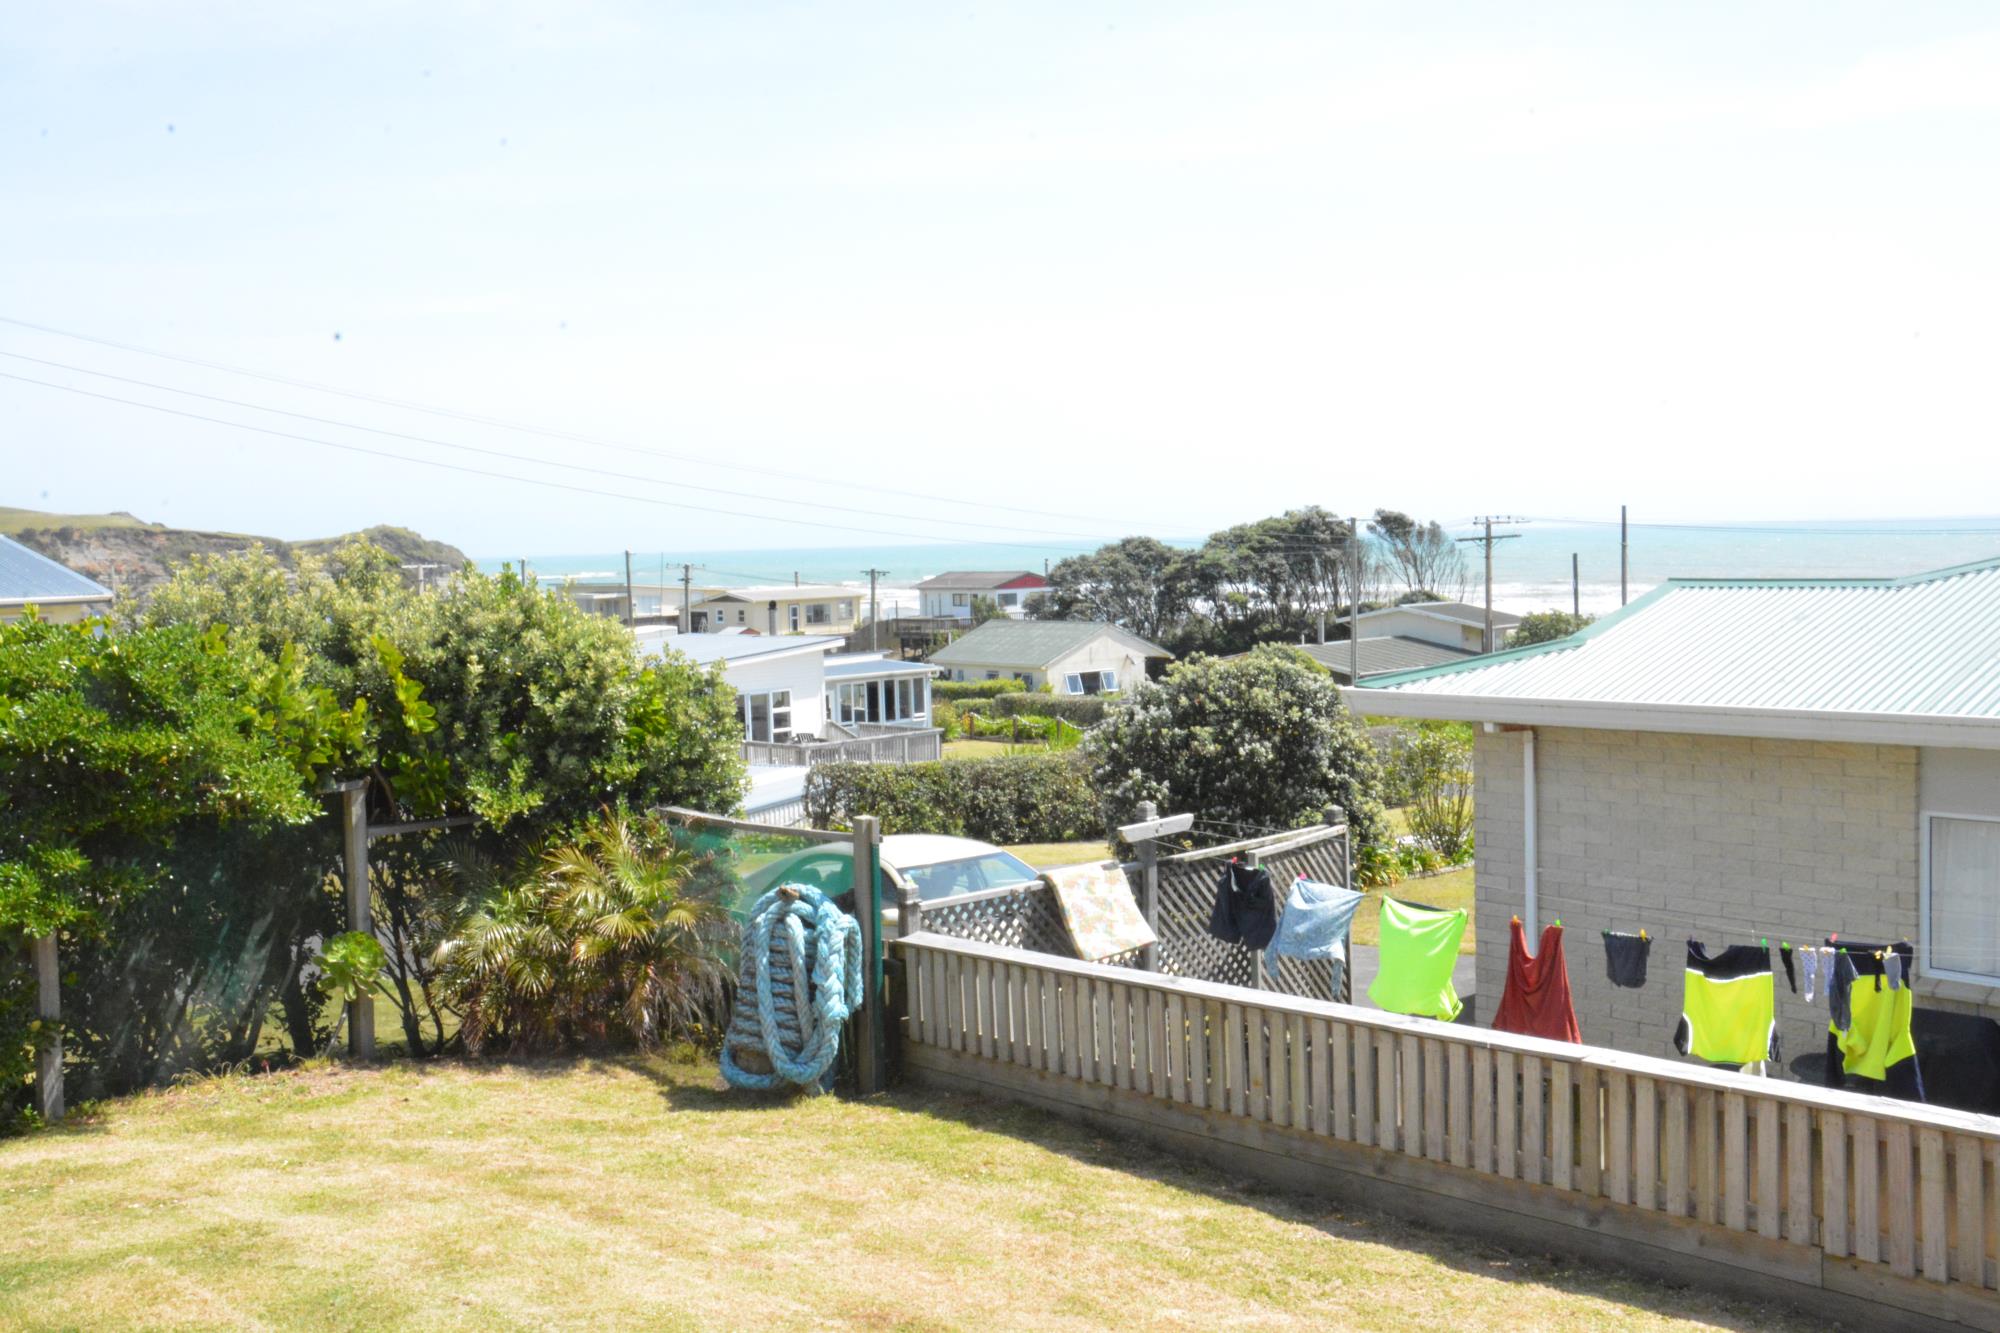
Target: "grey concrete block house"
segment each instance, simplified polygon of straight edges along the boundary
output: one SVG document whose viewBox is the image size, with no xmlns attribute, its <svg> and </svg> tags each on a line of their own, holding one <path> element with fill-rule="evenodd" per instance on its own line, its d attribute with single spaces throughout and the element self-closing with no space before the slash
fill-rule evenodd
<svg viewBox="0 0 2000 1333">
<path fill-rule="evenodd" d="M 1365 715 L 1468 720 L 1475 727 L 1477 992 L 1487 1015 L 1504 987 L 1509 919 L 1519 913 L 1531 929 L 1560 918 L 1584 1041 L 1670 1057 L 1688 937 L 1714 948 L 1763 941 L 1819 944 L 1827 936 L 1915 945 L 1919 1055 L 1929 1032 L 1952 1032 L 1962 1054 L 1987 1028 L 1942 1014 L 2000 1018 L 2000 559 L 1913 576 L 1882 579 L 1676 580 L 1565 640 L 1366 681 L 1346 696 Z M 1791 994 L 1779 972 L 1778 1017 L 1785 1058 L 1802 1077 L 1825 1044 L 1826 1012 Z M 1618 990 L 1607 982 L 1600 930 L 1645 928 L 1654 940 L 1648 986 Z"/>
</svg>

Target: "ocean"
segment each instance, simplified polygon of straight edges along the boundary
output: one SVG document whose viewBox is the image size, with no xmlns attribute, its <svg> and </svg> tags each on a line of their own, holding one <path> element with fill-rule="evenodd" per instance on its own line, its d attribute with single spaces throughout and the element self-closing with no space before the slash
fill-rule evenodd
<svg viewBox="0 0 2000 1333">
<path fill-rule="evenodd" d="M 1631 525 L 1627 587 L 1632 599 L 1670 577 L 1844 577 L 1906 575 L 2000 555 L 2000 517 L 1972 518 Z M 913 584 L 946 570 L 1038 568 L 1092 547 L 1012 544 L 945 543 L 811 548 L 748 548 L 722 551 L 633 553 L 633 577 L 640 582 L 679 582 L 681 562 L 694 564 L 696 583 L 738 586 L 799 581 L 867 587 L 866 569 L 879 569 L 883 614 L 916 609 Z M 1494 547 L 1495 605 L 1518 613 L 1571 605 L 1571 559 L 1576 556 L 1581 606 L 1596 613 L 1619 606 L 1619 527 L 1615 519 L 1599 522 L 1542 520 L 1494 529 L 1511 536 Z M 587 575 L 623 578 L 624 553 L 544 554 L 527 551 L 531 571 L 545 581 Z M 1477 603 L 1482 598 L 1480 547 L 1468 542 L 1466 599 Z M 479 567 L 493 573 L 520 555 L 478 559 Z M 1454 535 L 1474 535 L 1477 529 L 1455 526 Z"/>
</svg>

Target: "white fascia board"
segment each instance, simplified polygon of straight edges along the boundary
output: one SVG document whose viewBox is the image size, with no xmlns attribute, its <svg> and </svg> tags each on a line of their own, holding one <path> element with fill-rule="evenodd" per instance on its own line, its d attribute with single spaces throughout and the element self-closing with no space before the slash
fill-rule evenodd
<svg viewBox="0 0 2000 1333">
<path fill-rule="evenodd" d="M 1435 719 L 1515 725 L 1639 731 L 1947 748 L 2000 749 L 2000 720 L 1933 715 L 1743 708 L 1700 705 L 1638 704 L 1408 692 L 1341 686 L 1343 697 L 1356 715 Z"/>
<path fill-rule="evenodd" d="M 0 597 L 0 606 L 9 607 L 48 606 L 86 604 L 98 602 L 111 603 L 115 597 L 113 593 L 107 591 L 100 593 L 76 594 L 45 596 Z"/>
</svg>

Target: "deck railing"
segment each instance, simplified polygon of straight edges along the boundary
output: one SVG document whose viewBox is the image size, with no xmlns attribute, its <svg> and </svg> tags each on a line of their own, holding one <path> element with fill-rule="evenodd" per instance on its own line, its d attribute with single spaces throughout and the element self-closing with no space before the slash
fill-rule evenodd
<svg viewBox="0 0 2000 1333">
<path fill-rule="evenodd" d="M 1478 1195 L 1545 1193 L 1662 1216 L 1709 1236 L 1690 1243 L 1704 1257 L 1732 1263 L 1731 1251 L 1776 1242 L 1742 1261 L 1829 1289 L 1859 1273 L 1858 1294 L 1925 1313 L 1924 1290 L 1957 1294 L 1947 1317 L 1990 1328 L 2000 1321 L 2000 1303 L 1988 1303 L 2000 1279 L 2000 1119 L 1725 1072 L 1603 1049 L 1499 1033 L 1268 992 L 1086 963 L 920 931 L 894 944 L 905 963 L 909 1058 L 914 1067 L 966 1068 L 968 1060 L 1028 1073 L 1038 1096 L 1102 1109 L 1104 1088 L 1205 1113 L 1194 1122 L 1223 1134 L 1231 1121 L 1282 1129 L 1363 1157 L 1351 1170 L 1381 1174 L 1384 1153 L 1434 1165 Z M 1578 1207 L 1571 1226 L 1600 1227 L 1595 1213 Z M 1770 1255 L 1778 1250 L 1812 1259 L 1785 1267 Z"/>
<path fill-rule="evenodd" d="M 743 742 L 743 758 L 749 764 L 794 767 L 835 762 L 889 763 L 902 764 L 939 760 L 942 756 L 942 732 L 933 728 L 907 728 L 849 739 L 820 742 Z"/>
</svg>

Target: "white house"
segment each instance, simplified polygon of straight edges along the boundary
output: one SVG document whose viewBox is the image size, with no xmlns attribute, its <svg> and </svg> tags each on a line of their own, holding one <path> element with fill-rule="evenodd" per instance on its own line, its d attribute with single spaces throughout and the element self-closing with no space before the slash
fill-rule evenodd
<svg viewBox="0 0 2000 1333">
<path fill-rule="evenodd" d="M 1693 937 L 1708 947 L 1821 944 L 1830 936 L 1883 949 L 1905 939 L 1915 947 L 1913 1032 L 1931 1098 L 1990 1112 L 2000 1105 L 2000 939 L 2000 559 L 1891 579 L 1674 580 L 1569 638 L 1370 681 L 1345 693 L 1356 714 L 1475 722 L 1477 996 L 1498 998 L 1506 972 L 1510 918 L 1566 924 L 1576 1012 L 1586 1042 L 1666 1055 L 1680 1012 L 1681 949 Z M 1783 1056 L 1801 1075 L 1825 1074 L 1828 1012 L 1792 992 L 1780 975 L 1775 990 Z M 1595 954 L 1599 931 L 1650 932 L 1655 982 L 1643 991 L 1613 988 Z"/>
<path fill-rule="evenodd" d="M 74 623 L 95 615 L 108 614 L 114 596 L 109 589 L 16 541 L 0 535 L 0 623 L 22 619 L 30 606 L 42 620 L 57 623 Z"/>
<path fill-rule="evenodd" d="M 1361 638 L 1397 637 L 1414 639 L 1480 654 L 1503 646 L 1520 622 L 1519 616 L 1495 610 L 1493 616 L 1496 643 L 1490 645 L 1485 642 L 1485 608 L 1461 602 L 1426 602 L 1386 608 L 1361 614 L 1358 619 Z"/>
<path fill-rule="evenodd" d="M 971 620 L 974 598 L 990 598 L 1008 617 L 1021 618 L 1027 598 L 1036 592 L 1048 590 L 1050 583 L 1044 576 L 1028 571 L 955 571 L 934 576 L 915 585 L 921 600 L 921 614 L 926 617 Z"/>
<path fill-rule="evenodd" d="M 1028 690 L 1039 690 L 1046 682 L 1058 694 L 1085 695 L 1117 692 L 1146 679 L 1148 661 L 1169 659 L 1173 654 L 1115 625 L 1097 622 L 1008 620 L 998 619 L 986 622 L 931 655 L 931 665 L 947 670 L 954 681 L 1016 678 Z"/>
<path fill-rule="evenodd" d="M 827 759 L 897 762 L 941 757 L 939 733 L 931 727 L 930 665 L 888 659 L 878 653 L 838 653 L 845 640 L 838 636 L 765 635 L 733 631 L 684 635 L 644 629 L 636 634 L 641 655 L 660 656 L 669 650 L 702 665 L 721 664 L 724 680 L 736 691 L 751 788 L 744 802 L 747 816 L 768 822 L 789 823 L 803 818 L 802 795 L 811 762 Z"/>
<path fill-rule="evenodd" d="M 728 628 L 745 629 L 768 635 L 791 634 L 847 634 L 859 627 L 862 595 L 854 588 L 836 584 L 797 584 L 725 588 L 695 588 L 689 628 L 692 633 L 713 632 Z"/>
</svg>

